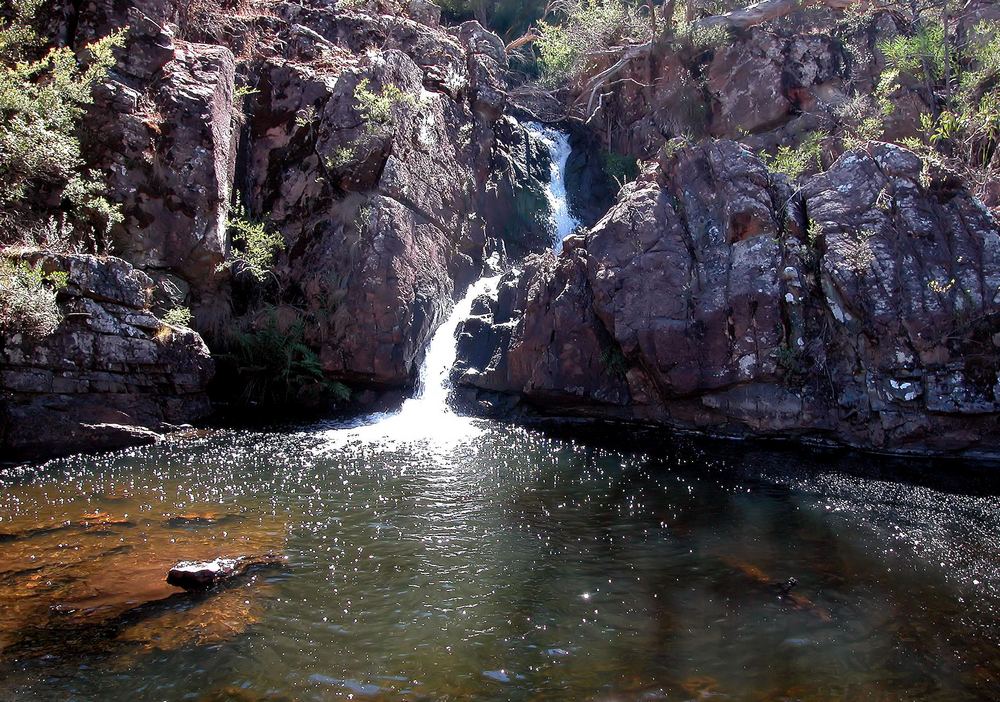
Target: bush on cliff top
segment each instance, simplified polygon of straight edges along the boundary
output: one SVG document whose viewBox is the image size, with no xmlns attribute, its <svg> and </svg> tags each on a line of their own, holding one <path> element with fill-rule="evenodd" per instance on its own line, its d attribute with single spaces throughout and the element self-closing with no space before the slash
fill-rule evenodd
<svg viewBox="0 0 1000 702">
<path fill-rule="evenodd" d="M 11 334 L 19 333 L 34 337 L 42 337 L 51 334 L 63 319 L 57 301 L 57 292 L 67 285 L 66 273 L 44 273 L 40 265 L 0 258 L 0 331 Z"/>
<path fill-rule="evenodd" d="M 540 36 L 537 42 L 540 66 L 543 74 L 551 81 L 560 81 L 592 71 L 610 48 L 649 39 L 650 27 L 648 20 L 642 17 L 636 7 L 621 0 L 574 0 L 565 4 L 563 21 L 559 24 L 544 22 L 539 23 Z"/>
<path fill-rule="evenodd" d="M 1000 145 L 1000 23 L 982 22 L 976 25 L 962 44 L 946 33 L 939 17 L 931 17 L 912 34 L 880 42 L 878 47 L 885 54 L 888 68 L 880 80 L 880 91 L 887 95 L 897 88 L 901 77 L 908 74 L 922 82 L 930 109 L 920 118 L 921 136 L 904 138 L 902 142 L 921 156 L 925 165 L 925 177 L 933 168 L 958 173 L 966 185 L 976 196 L 986 200 L 1000 175 L 1000 159 L 996 156 Z M 885 116 L 893 113 L 894 105 L 887 98 L 878 102 Z"/>
<path fill-rule="evenodd" d="M 122 34 L 111 35 L 87 46 L 88 62 L 82 67 L 69 47 L 53 48 L 42 54 L 43 40 L 32 30 L 32 21 L 43 0 L 14 0 L 12 17 L 0 30 L 0 219 L 16 233 L 6 234 L 4 243 L 15 243 L 15 239 L 25 240 L 34 224 L 58 212 L 68 218 L 91 249 L 100 249 L 103 236 L 112 225 L 121 220 L 120 210 L 103 195 L 104 188 L 94 173 L 85 168 L 76 131 L 87 105 L 92 103 L 92 88 L 105 78 L 114 61 L 112 50 L 122 44 Z"/>
</svg>

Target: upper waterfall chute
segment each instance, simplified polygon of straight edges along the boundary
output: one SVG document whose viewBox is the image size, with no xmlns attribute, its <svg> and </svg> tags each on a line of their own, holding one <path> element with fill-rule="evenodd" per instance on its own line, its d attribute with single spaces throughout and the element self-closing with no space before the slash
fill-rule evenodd
<svg viewBox="0 0 1000 702">
<path fill-rule="evenodd" d="M 572 150 L 568 133 L 533 122 L 526 125 L 530 133 L 548 147 L 550 154 L 550 178 L 545 191 L 550 209 L 550 224 L 552 231 L 552 250 L 557 254 L 561 252 L 564 239 L 582 225 L 570 210 L 566 185 L 566 176 L 567 164 Z"/>
</svg>

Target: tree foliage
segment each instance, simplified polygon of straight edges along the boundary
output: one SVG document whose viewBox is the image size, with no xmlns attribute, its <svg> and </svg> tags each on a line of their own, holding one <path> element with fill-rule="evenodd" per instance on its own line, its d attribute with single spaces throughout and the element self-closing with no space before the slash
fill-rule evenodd
<svg viewBox="0 0 1000 702">
<path fill-rule="evenodd" d="M 540 65 L 543 75 L 553 82 L 591 72 L 616 47 L 644 41 L 650 38 L 650 27 L 648 21 L 641 16 L 637 7 L 622 0 L 571 0 L 563 6 L 561 22 L 539 22 L 539 37 L 537 41 Z"/>
<path fill-rule="evenodd" d="M 942 17 L 935 17 L 917 28 L 913 35 L 879 43 L 890 69 L 885 73 L 892 88 L 902 76 L 909 74 L 925 84 L 930 94 L 931 108 L 920 117 L 921 137 L 903 139 L 904 143 L 924 158 L 926 169 L 939 168 L 959 174 L 974 193 L 984 198 L 1000 175 L 1000 166 L 996 154 L 1000 139 L 1000 24 L 985 21 L 974 27 L 964 46 L 945 33 Z M 891 114 L 892 104 L 888 103 L 884 111 Z"/>
<path fill-rule="evenodd" d="M 15 223 L 21 238 L 42 220 L 56 211 L 66 216 L 78 229 L 78 235 L 96 249 L 100 240 L 95 234 L 104 233 L 121 218 L 120 210 L 105 197 L 103 185 L 96 174 L 85 168 L 77 132 L 78 125 L 92 99 L 93 87 L 105 78 L 114 61 L 112 50 L 123 44 L 123 35 L 118 33 L 96 41 L 85 48 L 86 63 L 82 65 L 68 47 L 44 49 L 42 40 L 32 28 L 32 21 L 43 0 L 14 0 L 12 16 L 0 30 L 0 212 L 8 226 Z"/>
<path fill-rule="evenodd" d="M 526 32 L 530 26 L 542 18 L 545 14 L 549 4 L 546 0 L 441 0 L 437 3 L 441 6 L 445 17 L 454 22 L 474 19 L 506 39 L 510 40 Z"/>
</svg>

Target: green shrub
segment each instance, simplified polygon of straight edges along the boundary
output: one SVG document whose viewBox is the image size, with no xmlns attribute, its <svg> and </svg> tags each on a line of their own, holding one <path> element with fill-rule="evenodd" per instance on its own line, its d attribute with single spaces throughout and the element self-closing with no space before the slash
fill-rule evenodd
<svg viewBox="0 0 1000 702">
<path fill-rule="evenodd" d="M 219 358 L 229 363 L 240 390 L 238 401 L 247 405 L 284 406 L 301 402 L 306 398 L 317 400 L 324 398 L 347 400 L 351 396 L 348 388 L 340 383 L 327 381 L 317 354 L 305 344 L 303 324 L 299 321 L 282 330 L 279 325 L 273 315 L 267 326 L 257 331 L 235 332 L 229 336 L 224 353 Z"/>
<path fill-rule="evenodd" d="M 369 132 L 378 132 L 391 122 L 393 108 L 398 104 L 414 104 L 416 100 L 411 96 L 406 94 L 397 86 L 393 84 L 386 84 L 379 93 L 369 89 L 370 81 L 364 77 L 355 88 L 354 96 L 358 104 L 358 108 Z"/>
<path fill-rule="evenodd" d="M 759 155 L 771 170 L 786 175 L 790 180 L 794 181 L 811 167 L 821 168 L 822 142 L 826 135 L 822 132 L 814 131 L 797 147 L 780 146 L 773 157 L 763 152 Z"/>
<path fill-rule="evenodd" d="M 189 328 L 192 320 L 192 314 L 189 308 L 185 307 L 174 307 L 162 316 L 162 321 L 171 326 Z"/>
<path fill-rule="evenodd" d="M 331 171 L 336 171 L 342 169 L 354 162 L 357 157 L 356 149 L 352 146 L 344 146 L 334 149 L 332 155 L 325 158 L 324 163 L 325 167 Z"/>
<path fill-rule="evenodd" d="M 276 253 L 286 247 L 281 233 L 271 230 L 264 222 L 248 219 L 242 206 L 233 206 L 228 222 L 232 238 L 235 258 L 243 263 L 248 271 L 257 279 L 262 279 L 273 266 Z"/>
<path fill-rule="evenodd" d="M 919 28 L 913 36 L 900 35 L 891 39 L 880 41 L 878 47 L 885 57 L 887 66 L 892 70 L 900 72 L 917 73 L 926 69 L 930 71 L 933 77 L 938 78 L 943 77 L 946 61 L 946 53 L 950 50 L 946 42 L 942 25 L 934 23 Z"/>
<path fill-rule="evenodd" d="M 33 337 L 43 337 L 52 333 L 63 319 L 57 301 L 57 292 L 67 286 L 67 274 L 60 272 L 45 274 L 38 263 L 34 265 L 24 262 L 5 259 L 0 259 L 0 330 L 6 333 L 20 333 Z"/>
<path fill-rule="evenodd" d="M 602 153 L 603 161 L 603 166 L 605 174 L 616 182 L 620 188 L 627 182 L 633 180 L 637 177 L 639 172 L 637 159 L 631 156 L 609 151 Z"/>
<path fill-rule="evenodd" d="M 104 196 L 104 187 L 95 174 L 85 168 L 76 131 L 87 105 L 92 103 L 92 88 L 105 78 L 114 61 L 112 50 L 123 44 L 123 33 L 118 33 L 101 39 L 87 46 L 89 57 L 86 67 L 81 67 L 69 47 L 52 48 L 36 59 L 44 44 L 30 26 L 42 0 L 14 0 L 12 16 L 0 31 L 0 213 L 8 220 L 21 224 L 45 218 L 35 203 L 50 201 L 55 194 L 62 210 L 80 225 L 79 234 L 89 236 L 91 247 L 98 248 L 97 232 L 107 230 L 122 219 L 119 209 Z"/>
<path fill-rule="evenodd" d="M 454 24 L 471 19 L 475 19 L 499 35 L 509 40 L 525 33 L 533 23 L 542 18 L 550 4 L 544 0 L 438 0 L 437 4 L 441 7 L 445 18 Z"/>
<path fill-rule="evenodd" d="M 642 17 L 634 6 L 620 0 L 572 0 L 565 4 L 564 19 L 560 24 L 540 22 L 537 43 L 540 67 L 544 76 L 552 82 L 575 78 L 594 69 L 611 47 L 649 39 L 650 29 L 648 20 Z"/>
<path fill-rule="evenodd" d="M 980 22 L 961 47 L 951 46 L 939 24 L 932 23 L 919 29 L 915 35 L 881 43 L 880 47 L 886 55 L 891 69 L 883 75 L 881 83 L 895 89 L 901 72 L 913 73 L 933 88 L 934 111 L 920 116 L 921 138 L 907 137 L 901 141 L 923 159 L 925 185 L 930 183 L 932 170 L 947 170 L 961 175 L 968 188 L 977 196 L 985 197 L 1000 176 L 1000 160 L 996 157 L 1000 142 L 1000 23 Z M 887 102 L 884 113 L 891 114 L 893 106 Z M 938 103 L 941 93 L 944 97 L 943 106 Z"/>
<path fill-rule="evenodd" d="M 600 359 L 602 365 L 605 371 L 609 376 L 620 379 L 625 379 L 628 368 L 628 363 L 620 347 L 616 343 L 608 346 L 602 351 Z"/>
</svg>

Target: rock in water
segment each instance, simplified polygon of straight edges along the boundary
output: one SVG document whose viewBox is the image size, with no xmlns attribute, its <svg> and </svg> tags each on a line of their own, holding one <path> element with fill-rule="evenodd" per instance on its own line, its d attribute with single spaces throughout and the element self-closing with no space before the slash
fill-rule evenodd
<svg viewBox="0 0 1000 702">
<path fill-rule="evenodd" d="M 170 569 L 166 577 L 168 584 L 191 591 L 207 589 L 223 582 L 245 574 L 254 568 L 278 565 L 284 562 L 284 557 L 272 554 L 267 554 L 262 556 L 242 556 L 235 558 L 217 558 L 213 561 L 197 562 L 180 562 Z"/>
</svg>

